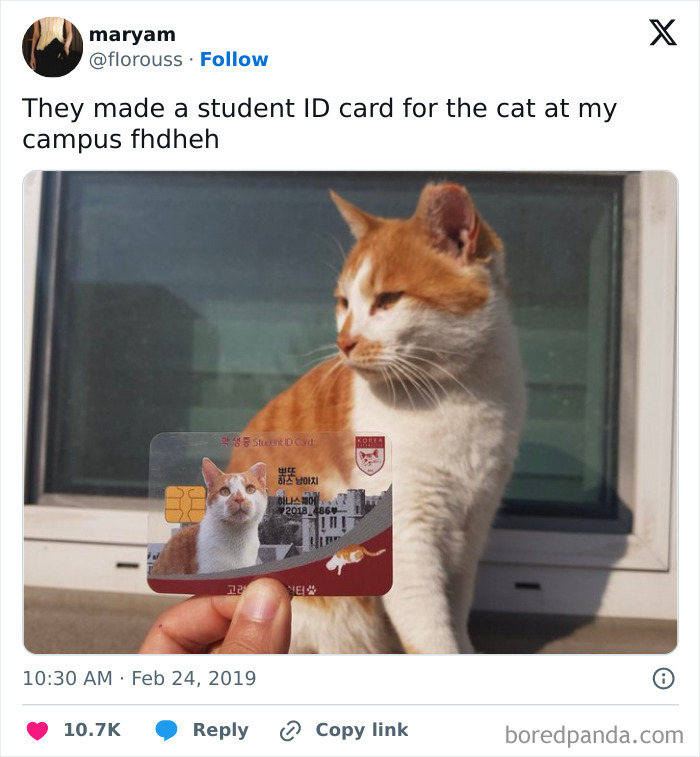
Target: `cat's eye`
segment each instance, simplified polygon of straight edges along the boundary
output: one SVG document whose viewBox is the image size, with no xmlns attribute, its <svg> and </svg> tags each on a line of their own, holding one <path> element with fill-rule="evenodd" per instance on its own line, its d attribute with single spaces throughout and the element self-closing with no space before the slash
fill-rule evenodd
<svg viewBox="0 0 700 757">
<path fill-rule="evenodd" d="M 249 485 L 246 486 L 246 491 L 248 494 L 252 494 L 255 493 L 256 489 L 254 486 L 249 484 Z"/>
<path fill-rule="evenodd" d="M 388 309 L 399 301 L 405 292 L 399 291 L 397 292 L 385 292 L 376 296 L 374 303 L 374 309 Z"/>
<path fill-rule="evenodd" d="M 342 296 L 337 296 L 337 300 L 339 305 L 344 309 L 347 309 L 349 305 L 349 302 L 347 298 Z"/>
<path fill-rule="evenodd" d="M 230 490 L 228 487 L 224 487 L 220 489 L 219 494 L 225 496 L 231 495 L 230 494 Z"/>
</svg>

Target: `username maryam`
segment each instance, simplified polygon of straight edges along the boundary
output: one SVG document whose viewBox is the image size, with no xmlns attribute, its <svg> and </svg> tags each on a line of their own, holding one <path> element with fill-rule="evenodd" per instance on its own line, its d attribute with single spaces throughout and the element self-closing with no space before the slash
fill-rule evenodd
<svg viewBox="0 0 700 757">
<path fill-rule="evenodd" d="M 89 36 L 91 41 L 104 42 L 130 42 L 134 45 L 138 45 L 141 42 L 175 42 L 175 32 L 172 30 L 139 30 L 125 29 L 123 30 L 90 30 Z"/>
</svg>

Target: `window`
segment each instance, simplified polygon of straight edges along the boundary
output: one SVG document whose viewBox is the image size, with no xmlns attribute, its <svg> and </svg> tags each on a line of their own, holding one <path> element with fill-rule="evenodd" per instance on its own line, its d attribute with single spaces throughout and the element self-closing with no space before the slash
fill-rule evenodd
<svg viewBox="0 0 700 757">
<path fill-rule="evenodd" d="M 259 408 L 306 370 L 315 349 L 334 340 L 332 287 L 350 236 L 327 196 L 330 187 L 371 212 L 387 216 L 410 216 L 422 186 L 435 176 L 419 173 L 348 174 L 308 173 L 74 173 L 44 175 L 28 479 L 30 502 L 52 494 L 140 497 L 146 493 L 149 441 L 160 431 L 240 430 Z M 617 491 L 619 358 L 619 319 L 623 257 L 621 225 L 624 177 L 587 175 L 453 174 L 446 178 L 469 186 L 478 207 L 506 242 L 514 314 L 527 371 L 530 411 L 515 474 L 508 491 L 501 518 L 575 518 L 620 521 Z"/>
</svg>

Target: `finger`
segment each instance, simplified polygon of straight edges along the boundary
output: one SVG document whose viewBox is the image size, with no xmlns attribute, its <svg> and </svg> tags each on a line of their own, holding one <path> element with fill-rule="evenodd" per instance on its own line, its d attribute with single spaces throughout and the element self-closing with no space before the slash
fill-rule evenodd
<svg viewBox="0 0 700 757">
<path fill-rule="evenodd" d="M 230 620 L 240 599 L 234 595 L 221 597 L 195 597 L 185 601 L 169 609 L 158 618 L 150 630 L 140 649 L 140 654 L 172 654 L 203 653 L 208 651 L 210 645 L 223 639 L 230 625 Z"/>
<path fill-rule="evenodd" d="M 288 653 L 291 630 L 291 601 L 287 589 L 278 581 L 271 579 L 260 579 L 253 582 L 246 588 L 234 610 L 232 622 L 217 653 L 224 654 L 269 654 Z M 215 603 L 223 599 L 223 597 L 215 598 Z"/>
</svg>

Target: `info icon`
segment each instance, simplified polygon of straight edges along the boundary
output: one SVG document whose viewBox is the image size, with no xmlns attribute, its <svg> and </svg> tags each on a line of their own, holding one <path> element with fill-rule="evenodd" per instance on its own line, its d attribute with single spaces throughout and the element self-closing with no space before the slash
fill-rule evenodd
<svg viewBox="0 0 700 757">
<path fill-rule="evenodd" d="M 663 690 L 668 689 L 675 683 L 675 675 L 669 668 L 658 668 L 653 675 L 653 682 L 656 687 Z"/>
</svg>

